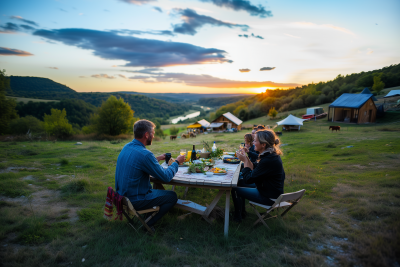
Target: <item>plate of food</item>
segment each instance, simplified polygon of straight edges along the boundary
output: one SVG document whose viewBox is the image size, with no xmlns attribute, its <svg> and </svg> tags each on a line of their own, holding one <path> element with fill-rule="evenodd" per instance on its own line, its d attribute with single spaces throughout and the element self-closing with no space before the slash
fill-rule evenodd
<svg viewBox="0 0 400 267">
<path fill-rule="evenodd" d="M 223 168 L 216 167 L 209 170 L 209 171 L 213 173 L 215 175 L 225 175 L 227 174 L 227 170 L 224 168 Z"/>
<path fill-rule="evenodd" d="M 222 161 L 224 161 L 224 163 L 233 164 L 239 164 L 240 162 L 240 160 L 238 158 L 234 157 L 232 158 L 226 158 Z"/>
</svg>

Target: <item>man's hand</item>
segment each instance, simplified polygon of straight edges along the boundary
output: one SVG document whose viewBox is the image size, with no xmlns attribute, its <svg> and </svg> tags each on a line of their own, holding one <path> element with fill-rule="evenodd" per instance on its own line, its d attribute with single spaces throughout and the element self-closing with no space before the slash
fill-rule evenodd
<svg viewBox="0 0 400 267">
<path fill-rule="evenodd" d="M 157 161 L 165 160 L 165 153 L 161 155 L 157 157 L 156 156 Z"/>
<path fill-rule="evenodd" d="M 184 162 L 185 158 L 185 155 L 179 155 L 176 160 L 179 162 L 179 166 L 180 165 Z"/>
</svg>

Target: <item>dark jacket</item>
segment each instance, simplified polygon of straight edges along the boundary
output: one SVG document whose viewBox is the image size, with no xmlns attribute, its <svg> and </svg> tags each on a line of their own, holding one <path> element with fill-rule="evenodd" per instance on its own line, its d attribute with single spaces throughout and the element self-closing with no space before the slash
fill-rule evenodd
<svg viewBox="0 0 400 267">
<path fill-rule="evenodd" d="M 257 161 L 259 156 L 259 152 L 257 151 L 255 151 L 255 147 L 253 144 L 250 148 L 248 153 L 247 153 L 249 158 L 252 163 L 256 162 Z"/>
<path fill-rule="evenodd" d="M 242 172 L 245 183 L 250 184 L 255 183 L 260 194 L 265 197 L 269 199 L 276 199 L 280 195 L 284 193 L 284 186 L 285 174 L 280 156 L 274 153 L 267 153 L 260 156 L 260 160 L 259 163 L 253 163 L 254 167 L 252 171 L 249 167 L 243 169 Z M 272 205 L 275 201 L 268 201 L 267 205 Z"/>
</svg>

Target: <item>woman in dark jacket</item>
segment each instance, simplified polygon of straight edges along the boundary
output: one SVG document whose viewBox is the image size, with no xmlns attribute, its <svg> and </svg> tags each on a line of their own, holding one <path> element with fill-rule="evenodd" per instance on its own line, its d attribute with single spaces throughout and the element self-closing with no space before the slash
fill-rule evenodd
<svg viewBox="0 0 400 267">
<path fill-rule="evenodd" d="M 256 162 L 259 156 L 259 154 L 256 150 L 255 152 L 254 144 L 253 143 L 254 139 L 252 134 L 245 134 L 244 139 L 245 143 L 245 147 L 243 149 L 247 154 L 251 162 Z"/>
<path fill-rule="evenodd" d="M 269 206 L 275 202 L 271 199 L 277 199 L 284 191 L 284 186 L 285 174 L 280 156 L 282 153 L 279 147 L 279 139 L 272 130 L 265 129 L 257 131 L 253 143 L 256 151 L 260 153 L 259 158 L 260 158 L 259 162 L 252 162 L 246 154 L 244 150 L 239 151 L 236 153 L 239 159 L 244 162 L 244 167 L 242 171 L 243 179 L 241 182 L 243 186 L 255 184 L 256 188 L 242 187 L 237 187 L 232 189 L 232 197 L 235 209 L 234 221 L 241 222 L 243 215 L 245 215 L 244 207 L 245 199 Z"/>
</svg>

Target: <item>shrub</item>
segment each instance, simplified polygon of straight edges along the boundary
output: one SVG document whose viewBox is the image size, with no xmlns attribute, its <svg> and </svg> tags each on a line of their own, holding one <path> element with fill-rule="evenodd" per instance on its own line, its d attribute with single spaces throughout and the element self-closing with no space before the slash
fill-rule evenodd
<svg viewBox="0 0 400 267">
<path fill-rule="evenodd" d="M 67 193 L 71 194 L 78 193 L 86 191 L 89 185 L 89 184 L 88 180 L 84 179 L 76 179 L 71 181 L 62 187 L 61 190 L 63 193 Z"/>
<path fill-rule="evenodd" d="M 38 119 L 32 116 L 27 116 L 21 118 L 15 119 L 10 122 L 9 129 L 9 133 L 14 134 L 27 134 L 30 129 L 31 134 L 32 133 L 43 133 L 44 131 L 44 123 Z"/>
<path fill-rule="evenodd" d="M 70 162 L 66 159 L 61 159 L 60 162 L 61 165 L 68 165 L 69 163 Z"/>
<path fill-rule="evenodd" d="M 168 130 L 170 130 L 170 134 L 173 135 L 177 135 L 179 131 L 179 128 L 177 128 L 173 126 Z"/>
<path fill-rule="evenodd" d="M 336 145 L 334 143 L 330 142 L 329 145 L 328 143 L 326 147 L 329 148 L 336 148 Z"/>
<path fill-rule="evenodd" d="M 61 110 L 53 109 L 51 109 L 51 115 L 44 114 L 44 125 L 46 132 L 47 132 L 51 135 L 55 135 L 56 137 L 63 138 L 67 137 L 72 135 L 72 125 L 68 123 L 68 121 L 66 118 L 66 112 L 64 108 L 61 112 Z"/>
</svg>

